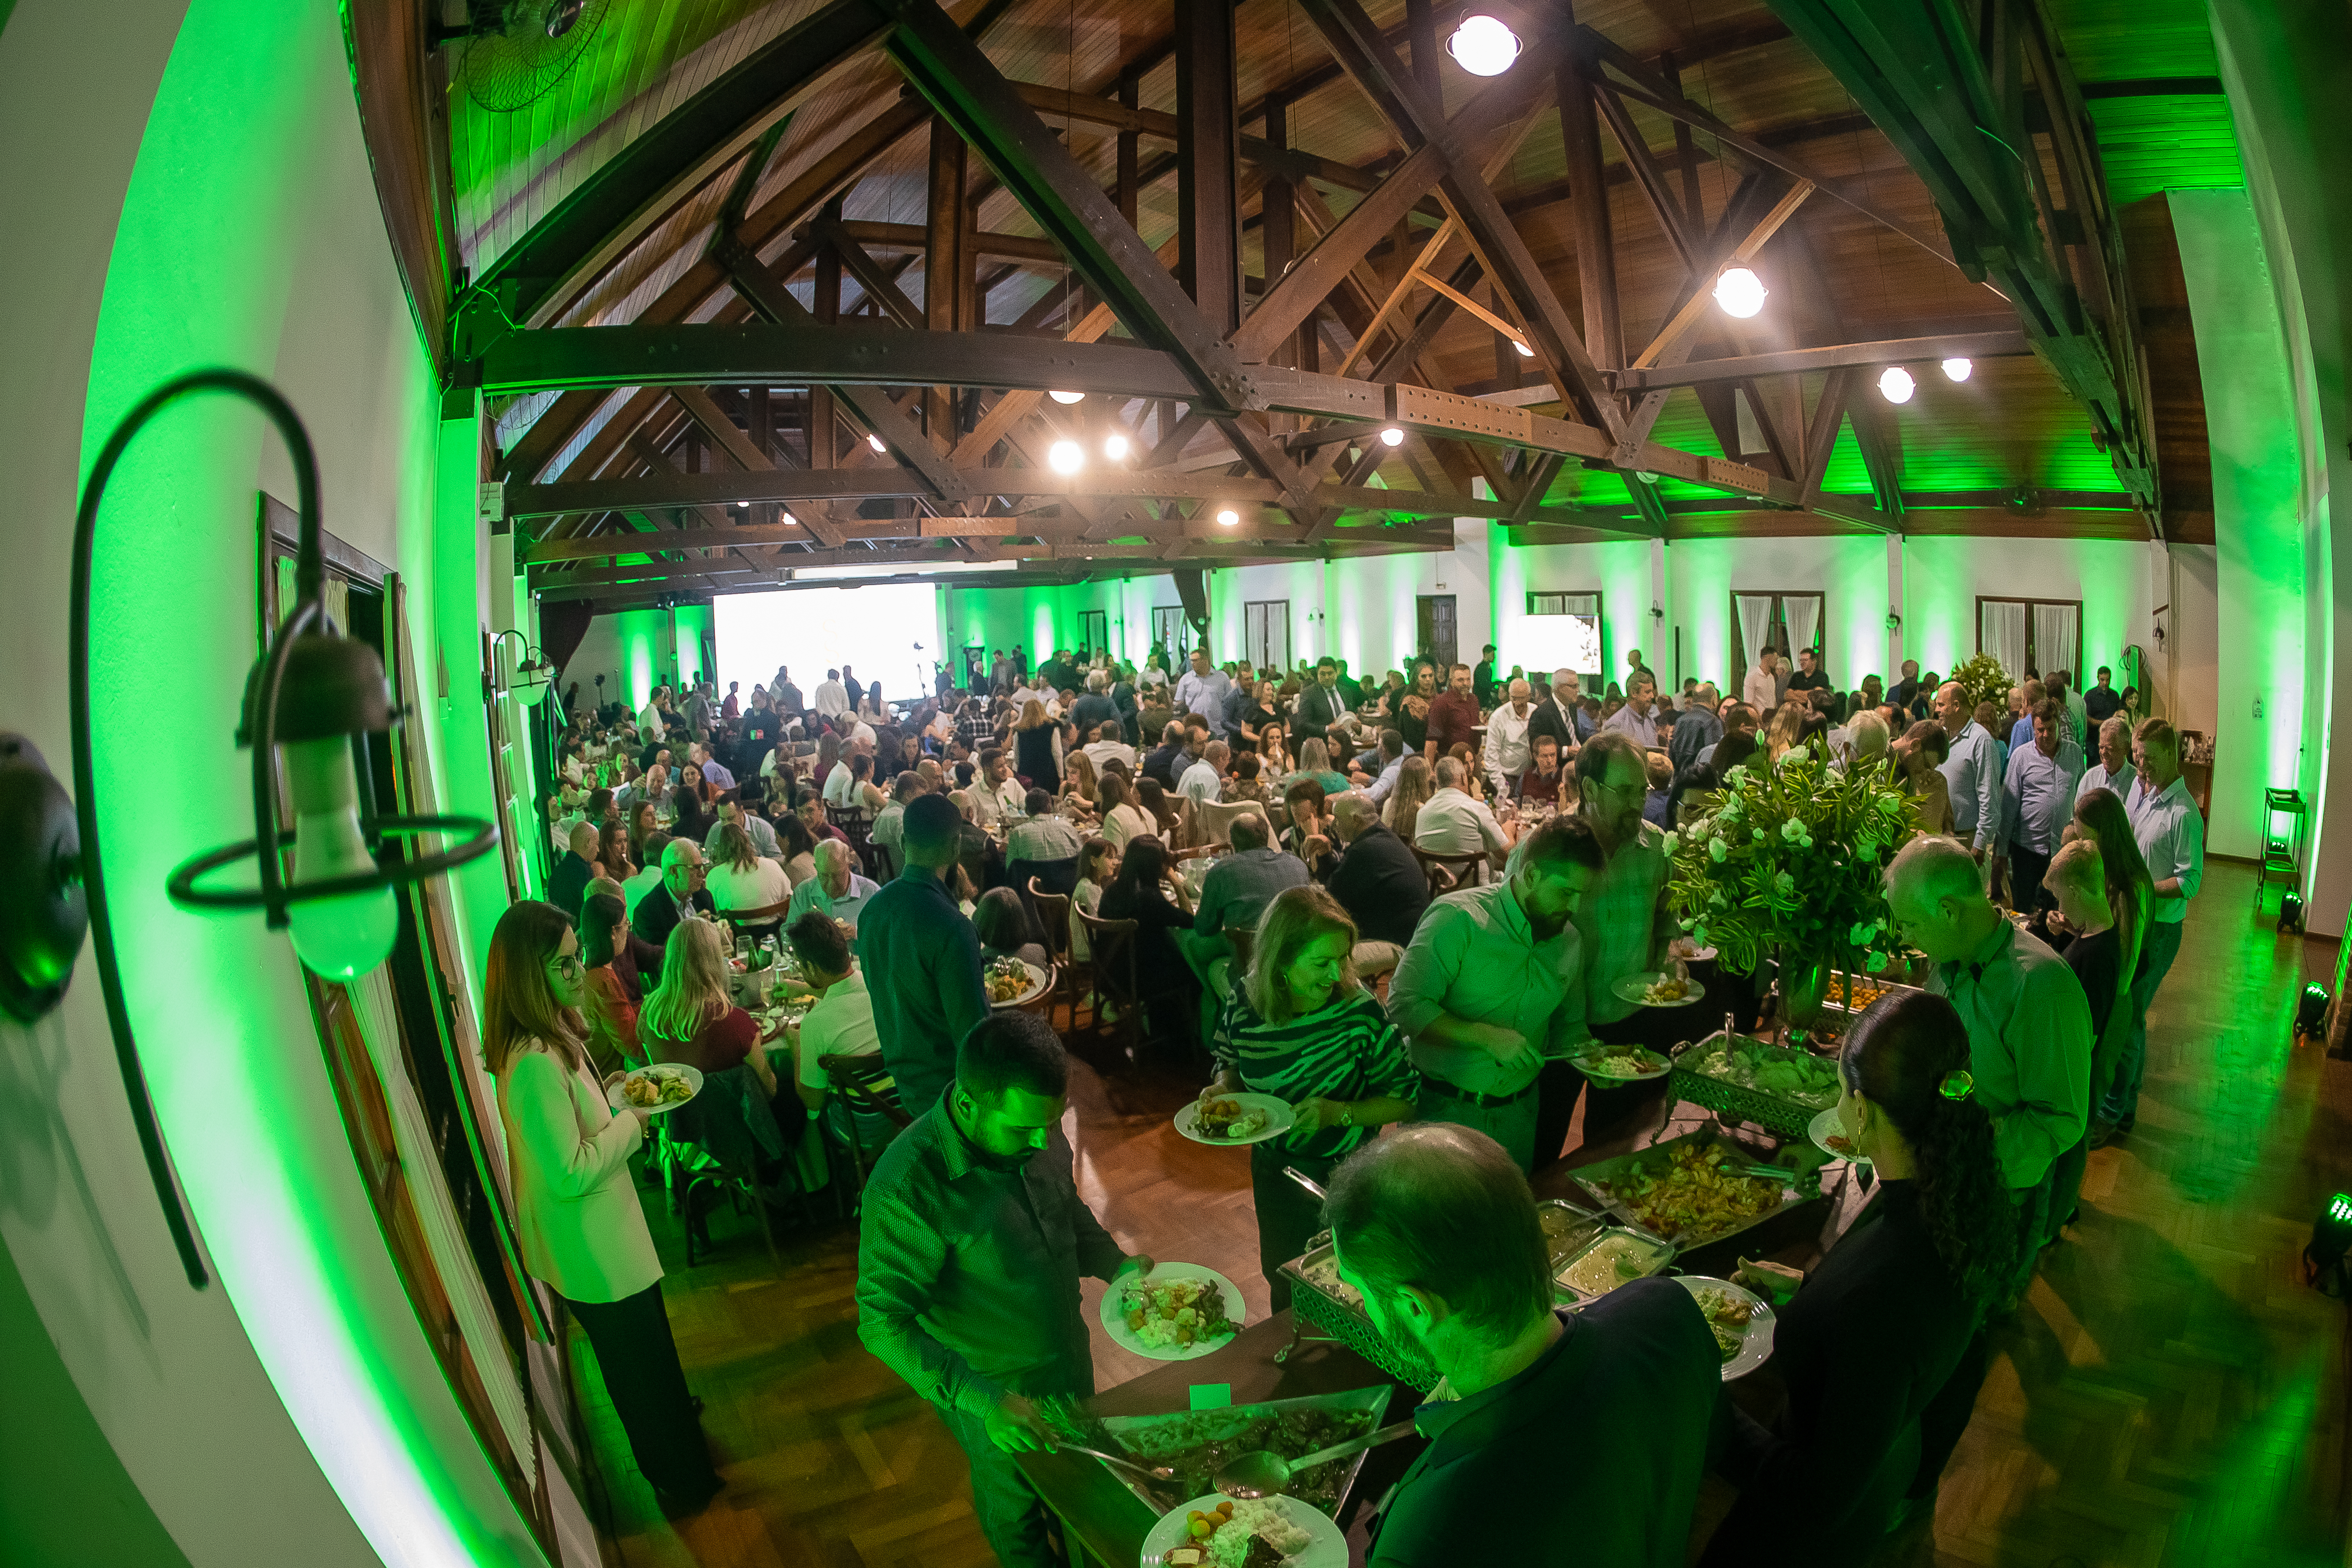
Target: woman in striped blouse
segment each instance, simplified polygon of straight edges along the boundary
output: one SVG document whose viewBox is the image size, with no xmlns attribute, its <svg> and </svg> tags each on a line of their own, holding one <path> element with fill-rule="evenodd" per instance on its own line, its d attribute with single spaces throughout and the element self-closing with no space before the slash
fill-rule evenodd
<svg viewBox="0 0 2352 1568">
<path fill-rule="evenodd" d="M 1259 921 L 1247 977 L 1222 1009 L 1211 1044 L 1221 1070 L 1202 1098 L 1242 1090 L 1276 1096 L 1295 1108 L 1289 1132 L 1252 1146 L 1253 1190 L 1259 1226 L 1261 1264 L 1276 1312 L 1288 1306 L 1291 1291 L 1279 1265 L 1300 1255 L 1318 1224 L 1319 1202 L 1282 1173 L 1286 1164 L 1318 1183 L 1378 1128 L 1412 1117 L 1421 1083 L 1402 1038 L 1375 997 L 1357 980 L 1349 958 L 1358 938 L 1354 923 L 1331 895 L 1317 885 L 1286 889 L 1268 903 Z"/>
</svg>

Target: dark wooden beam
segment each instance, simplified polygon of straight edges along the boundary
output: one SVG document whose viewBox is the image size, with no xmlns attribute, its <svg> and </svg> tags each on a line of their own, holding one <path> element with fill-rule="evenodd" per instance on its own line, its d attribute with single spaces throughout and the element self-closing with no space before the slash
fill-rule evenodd
<svg viewBox="0 0 2352 1568">
<path fill-rule="evenodd" d="M 1992 331 L 1810 347 L 1729 358 L 1687 361 L 1679 365 L 1616 371 L 1612 378 L 1621 391 L 1634 392 L 1825 370 L 1837 367 L 1941 361 L 1954 356 L 1979 359 L 2026 356 L 2033 351 L 2022 330 Z"/>
<path fill-rule="evenodd" d="M 1191 296 L 1203 321 L 1222 338 L 1230 338 L 1240 324 L 1242 298 L 1237 144 L 1239 137 L 1234 10 L 1231 5 L 1212 0 L 1209 4 L 1180 4 L 1176 9 L 1177 196 L 1179 250 L 1176 278 Z"/>
</svg>

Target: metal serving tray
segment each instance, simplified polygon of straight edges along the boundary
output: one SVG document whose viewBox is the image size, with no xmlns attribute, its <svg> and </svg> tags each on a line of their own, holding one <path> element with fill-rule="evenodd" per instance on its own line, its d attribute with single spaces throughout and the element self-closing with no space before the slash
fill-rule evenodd
<svg viewBox="0 0 2352 1568">
<path fill-rule="evenodd" d="M 1719 1029 L 1698 1041 L 1683 1045 L 1675 1051 L 1670 1089 L 1675 1098 L 1705 1107 L 1734 1121 L 1752 1122 L 1788 1139 L 1806 1138 L 1811 1120 L 1835 1100 L 1818 1104 L 1745 1086 L 1696 1069 L 1698 1060 L 1725 1044 L 1759 1048 L 1768 1055 L 1790 1059 L 1822 1060 L 1799 1047 L 1778 1046 L 1744 1035 L 1730 1035 Z"/>
<path fill-rule="evenodd" d="M 1120 1447 L 1148 1464 L 1171 1463 L 1169 1456 L 1201 1444 L 1232 1439 L 1255 1419 L 1297 1412 L 1318 1412 L 1334 1416 L 1366 1416 L 1360 1432 L 1380 1427 L 1395 1387 L 1382 1384 L 1353 1390 L 1202 1411 L 1101 1417 L 1101 1425 Z M 1206 1472 L 1195 1478 L 1181 1468 L 1177 1479 L 1166 1484 L 1172 1495 L 1165 1499 L 1154 1496 L 1151 1488 L 1117 1470 L 1111 1471 L 1141 1500 L 1160 1512 L 1214 1489 Z M 1344 1466 L 1344 1474 L 1328 1506 L 1317 1500 L 1328 1514 L 1339 1515 L 1370 1450 L 1360 1450 L 1351 1458 L 1326 1462 Z"/>
<path fill-rule="evenodd" d="M 1587 1194 L 1639 1235 L 1666 1240 L 1684 1255 L 1750 1231 L 1810 1201 L 1811 1195 L 1784 1183 L 1778 1205 L 1735 1226 L 1701 1232 L 1659 1232 L 1647 1227 L 1616 1192 L 1620 1180 L 1637 1170 L 1663 1163 L 1675 1149 L 1688 1145 L 1712 1150 L 1717 1157 L 1756 1163 L 1757 1154 L 1724 1134 L 1719 1127 L 1709 1125 L 1685 1136 L 1664 1141 L 1615 1158 L 1575 1168 L 1570 1174 Z"/>
<path fill-rule="evenodd" d="M 1555 1294 L 1581 1305 L 1595 1300 L 1629 1280 L 1620 1279 L 1604 1290 L 1588 1292 L 1569 1282 L 1566 1278 L 1579 1261 L 1613 1237 L 1625 1239 L 1652 1253 L 1640 1279 L 1663 1272 L 1673 1263 L 1677 1252 L 1673 1243 L 1634 1226 L 1603 1226 L 1591 1240 L 1555 1266 L 1552 1277 Z"/>
</svg>

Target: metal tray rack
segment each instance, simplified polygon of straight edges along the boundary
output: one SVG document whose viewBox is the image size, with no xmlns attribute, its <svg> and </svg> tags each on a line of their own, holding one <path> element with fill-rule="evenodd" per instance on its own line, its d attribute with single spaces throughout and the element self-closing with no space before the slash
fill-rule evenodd
<svg viewBox="0 0 2352 1568">
<path fill-rule="evenodd" d="M 1752 1163 L 1756 1154 L 1724 1134 L 1718 1127 L 1707 1126 L 1689 1134 L 1655 1143 L 1627 1154 L 1577 1168 L 1570 1173 L 1588 1194 L 1643 1237 L 1655 1236 L 1672 1244 L 1682 1257 L 1771 1224 L 1781 1215 L 1811 1201 L 1816 1195 L 1784 1184 L 1780 1205 L 1728 1230 L 1695 1235 L 1671 1235 L 1645 1226 L 1628 1206 L 1615 1197 L 1612 1190 L 1621 1177 L 1670 1157 L 1672 1151 L 1687 1144 L 1715 1150 L 1723 1157 Z"/>
<path fill-rule="evenodd" d="M 1301 1331 L 1310 1323 L 1328 1337 L 1344 1344 L 1398 1380 L 1425 1394 L 1436 1384 L 1435 1369 L 1409 1364 L 1391 1351 L 1360 1306 L 1328 1293 L 1327 1288 L 1309 1279 L 1307 1269 L 1330 1258 L 1334 1250 L 1328 1232 L 1314 1237 L 1306 1254 L 1281 1266 L 1281 1272 L 1291 1279 L 1293 1287 L 1291 1308 L 1297 1326 L 1291 1345 L 1276 1354 L 1276 1361 L 1284 1360 L 1301 1339 Z"/>
<path fill-rule="evenodd" d="M 1696 1062 L 1726 1041 L 1725 1032 L 1719 1030 L 1696 1043 L 1684 1045 L 1675 1054 L 1669 1089 L 1674 1098 L 1705 1107 L 1729 1120 L 1752 1122 L 1790 1140 L 1806 1138 L 1811 1121 L 1824 1108 L 1749 1088 L 1696 1070 Z M 1732 1036 L 1732 1044 L 1757 1047 L 1771 1057 L 1817 1061 L 1822 1059 L 1796 1047 L 1775 1046 L 1744 1036 Z"/>
<path fill-rule="evenodd" d="M 1138 1415 L 1112 1415 L 1100 1418 L 1101 1426 L 1115 1441 L 1115 1446 L 1148 1464 L 1167 1463 L 1167 1454 L 1196 1443 L 1231 1437 L 1255 1418 L 1294 1412 L 1317 1411 L 1337 1415 L 1361 1415 L 1368 1416 L 1363 1432 L 1380 1427 L 1394 1391 L 1392 1384 L 1382 1384 L 1358 1389 L 1203 1411 Z M 1153 1496 L 1151 1488 L 1116 1470 L 1110 1471 L 1140 1500 L 1160 1513 L 1211 1488 L 1206 1479 L 1165 1499 Z M 1328 1511 L 1336 1517 L 1346 1501 L 1370 1450 L 1362 1450 L 1346 1462 L 1345 1473 Z M 1189 1485 L 1181 1474 L 1171 1489 Z"/>
</svg>

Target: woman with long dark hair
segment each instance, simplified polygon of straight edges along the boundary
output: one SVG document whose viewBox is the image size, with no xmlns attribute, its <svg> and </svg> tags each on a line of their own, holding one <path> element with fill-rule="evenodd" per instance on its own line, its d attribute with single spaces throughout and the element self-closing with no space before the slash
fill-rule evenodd
<svg viewBox="0 0 2352 1568">
<path fill-rule="evenodd" d="M 688 838 L 698 846 L 707 838 L 714 820 L 708 782 L 698 768 L 689 765 L 681 770 L 672 792 L 675 815 L 670 835 L 675 838 Z"/>
<path fill-rule="evenodd" d="M 582 1009 L 586 984 L 576 935 L 562 910 L 528 900 L 510 906 L 495 928 L 486 967 L 483 1028 L 485 1064 L 496 1082 L 515 1197 L 517 1237 L 526 1268 L 564 1300 L 588 1337 L 638 1468 L 669 1514 L 699 1510 L 724 1485 L 711 1463 L 661 1299 L 662 1269 L 630 1176 L 629 1160 L 644 1138 L 650 1113 L 638 1109 L 614 1112 L 589 1068 Z"/>
<path fill-rule="evenodd" d="M 1182 950 L 1179 933 L 1192 933 L 1195 918 L 1185 903 L 1181 883 L 1169 873 L 1171 865 L 1164 842 L 1150 834 L 1137 834 L 1128 840 L 1121 852 L 1118 872 L 1099 900 L 1098 917 L 1105 920 L 1132 920 L 1138 922 L 1133 949 L 1136 981 L 1140 994 L 1181 994 L 1189 1000 L 1197 997 L 1201 983 Z"/>
<path fill-rule="evenodd" d="M 2147 944 L 2157 904 L 2154 884 L 2120 796 L 2104 786 L 2086 791 L 2076 800 L 2069 835 L 2094 844 L 2098 851 L 2117 953 L 2116 994 L 2111 1005 L 2094 998 L 2093 1017 L 2105 1020 L 2095 1041 L 2089 1101 L 2094 1112 L 2085 1149 L 2102 1146 L 2113 1134 L 2113 1126 L 2097 1114 L 2115 1087 L 2113 1080 L 2126 1047 L 2140 1022 L 2132 990 L 2141 978 L 2147 960 Z"/>
<path fill-rule="evenodd" d="M 579 953 L 585 971 L 584 1016 L 588 1025 L 586 1048 L 595 1068 L 604 1074 L 643 1064 L 643 1054 L 637 1041 L 636 1022 L 641 997 L 629 955 L 628 920 L 624 900 L 608 893 L 590 893 L 583 897 Z"/>
<path fill-rule="evenodd" d="M 1043 701 L 1033 698 L 1024 703 L 1013 729 L 1015 773 L 1028 781 L 1032 788 L 1044 788 L 1050 795 L 1061 792 L 1061 754 L 1063 750 L 1060 724 L 1048 717 Z"/>
<path fill-rule="evenodd" d="M 1887 1531 L 1932 1506 L 1937 1480 L 1966 1423 L 1986 1368 L 1982 1322 L 2014 1275 L 2019 1224 L 1995 1156 L 1991 1120 L 1974 1098 L 1967 1030 L 1955 1008 L 1942 996 L 1906 991 L 1874 1003 L 1851 1029 L 1841 1056 L 1840 1127 L 1879 1177 L 1875 1196 L 1809 1277 L 1776 1265 L 1742 1262 L 1738 1281 L 1780 1301 L 1772 1359 L 1788 1391 L 1787 1412 L 1770 1433 L 1741 1415 L 1726 1464 L 1744 1489 L 1702 1560 L 1708 1565 L 1807 1564 L 1866 1558 Z"/>
</svg>

